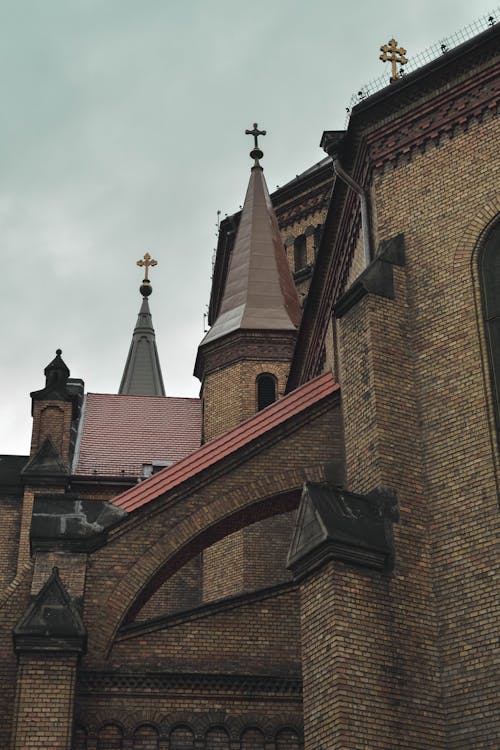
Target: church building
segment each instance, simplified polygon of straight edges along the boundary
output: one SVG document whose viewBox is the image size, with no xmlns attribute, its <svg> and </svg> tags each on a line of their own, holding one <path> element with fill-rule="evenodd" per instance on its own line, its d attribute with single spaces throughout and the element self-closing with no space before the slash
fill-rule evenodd
<svg viewBox="0 0 500 750">
<path fill-rule="evenodd" d="M 387 85 L 357 103 L 345 131 L 318 130 L 325 158 L 270 195 L 264 178 L 264 132 L 254 123 L 249 177 L 242 209 L 221 221 L 209 307 L 209 329 L 193 356 L 194 372 L 201 382 L 199 399 L 170 396 L 155 339 L 150 254 L 141 261 L 140 309 L 117 394 L 89 393 L 59 348 L 41 373 L 33 373 L 31 444 L 23 456 L 0 455 L 0 716 L 0 748 L 26 750 L 495 750 L 500 733 L 498 538 L 500 482 L 500 294 L 499 25 L 495 25 L 402 77 L 396 72 Z"/>
</svg>

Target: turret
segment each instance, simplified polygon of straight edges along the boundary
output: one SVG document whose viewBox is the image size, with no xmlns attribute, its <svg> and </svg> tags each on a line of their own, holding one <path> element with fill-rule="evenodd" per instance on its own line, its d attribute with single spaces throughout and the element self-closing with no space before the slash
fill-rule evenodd
<svg viewBox="0 0 500 750">
<path fill-rule="evenodd" d="M 258 146 L 257 137 L 266 133 L 255 126 L 252 131 L 245 131 L 255 138 L 255 147 L 249 154 L 254 161 L 221 301 L 215 322 L 199 346 L 194 374 L 201 380 L 204 409 L 204 440 L 208 440 L 229 429 L 271 403 L 283 394 L 292 357 L 301 313 L 300 303 L 287 260 L 278 225 L 260 163 L 263 153 Z"/>
</svg>

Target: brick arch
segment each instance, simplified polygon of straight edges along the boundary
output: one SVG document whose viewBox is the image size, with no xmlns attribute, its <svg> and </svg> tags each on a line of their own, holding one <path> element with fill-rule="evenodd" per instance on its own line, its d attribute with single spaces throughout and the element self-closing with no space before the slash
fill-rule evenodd
<svg viewBox="0 0 500 750">
<path fill-rule="evenodd" d="M 102 664 L 108 657 L 121 625 L 127 622 L 160 585 L 203 549 L 232 533 L 257 521 L 291 510 L 297 506 L 301 489 L 305 480 L 321 481 L 325 474 L 325 463 L 343 461 L 343 439 L 338 387 L 329 394 L 277 427 L 246 443 L 242 447 L 171 487 L 163 495 L 158 491 L 150 501 L 136 507 L 125 521 L 110 534 L 107 544 L 92 554 L 87 570 L 85 612 L 85 620 L 88 630 L 88 646 L 87 665 Z M 132 491 L 136 498 L 158 486 L 158 479 L 154 477 Z"/>
<path fill-rule="evenodd" d="M 99 625 L 89 639 L 89 651 L 94 648 L 93 655 L 106 658 L 122 623 L 130 620 L 162 583 L 202 549 L 220 540 L 229 534 L 255 522 L 297 508 L 303 482 L 307 479 L 317 481 L 324 478 L 323 463 L 286 471 L 277 471 L 271 475 L 240 487 L 237 492 L 219 496 L 207 506 L 203 501 L 203 491 L 197 495 L 195 509 L 179 522 L 173 518 L 171 525 L 158 527 L 157 538 L 151 540 L 147 549 L 130 568 L 124 568 L 112 592 L 107 599 L 94 600 L 93 604 L 99 609 L 105 608 L 108 615 L 104 622 L 100 618 Z M 117 542 L 125 557 L 128 553 L 129 535 L 125 532 Z M 134 535 L 137 527 L 133 523 L 129 532 Z M 164 511 L 168 517 L 170 508 Z"/>
<path fill-rule="evenodd" d="M 466 227 L 462 234 L 453 254 L 453 273 L 470 273 L 470 268 L 482 244 L 484 238 L 500 213 L 500 195 L 496 195 L 489 198 L 483 203 L 477 206 L 473 218 Z"/>
</svg>

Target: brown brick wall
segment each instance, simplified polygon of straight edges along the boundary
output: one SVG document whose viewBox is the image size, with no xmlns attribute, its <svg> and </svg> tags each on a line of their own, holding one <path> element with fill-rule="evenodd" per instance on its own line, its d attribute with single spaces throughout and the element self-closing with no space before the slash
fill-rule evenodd
<svg viewBox="0 0 500 750">
<path fill-rule="evenodd" d="M 245 361 L 240 363 L 236 363 L 207 375 L 203 384 L 203 435 L 206 442 L 234 427 L 257 412 L 257 401 L 256 378 L 260 373 L 272 373 L 278 380 L 278 396 L 283 395 L 290 364 L 286 362 L 259 362 Z"/>
<path fill-rule="evenodd" d="M 289 579 L 289 574 L 285 567 L 287 553 L 293 529 L 295 512 L 269 518 L 246 527 L 226 537 L 203 551 L 203 601 L 208 602 L 224 597 L 275 585 Z"/>
<path fill-rule="evenodd" d="M 204 484 L 185 488 L 185 493 L 172 493 L 130 516 L 130 520 L 112 535 L 106 547 L 92 554 L 86 577 L 85 621 L 89 630 L 89 654 L 85 659 L 92 668 L 103 668 L 102 644 L 106 643 L 136 597 L 149 594 L 149 581 L 171 577 L 169 566 L 174 554 L 186 550 L 189 560 L 214 543 L 213 529 L 217 529 L 217 540 L 258 519 L 290 509 L 282 506 L 281 492 L 288 503 L 290 489 L 299 490 L 305 478 L 318 479 L 324 476 L 324 463 L 341 456 L 343 441 L 340 422 L 340 410 L 332 403 L 326 402 L 322 405 L 323 413 L 309 414 L 310 421 L 281 436 L 281 440 L 244 462 L 226 468 L 224 475 Z M 298 501 L 298 492 L 291 497 L 294 503 Z M 106 618 L 101 617 L 104 608 L 107 614 Z"/>
<path fill-rule="evenodd" d="M 204 750 L 225 747 L 235 750 L 302 750 L 301 705 L 300 700 L 283 697 L 277 700 L 276 696 L 233 694 L 217 691 L 211 695 L 199 691 L 195 702 L 191 693 L 169 695 L 164 692 L 146 695 L 130 692 L 109 691 L 91 695 L 83 693 L 77 697 L 78 725 L 87 730 L 88 750 L 94 750 L 98 739 L 106 731 L 109 735 L 113 726 L 120 730 L 114 734 L 123 737 L 123 748 L 143 748 L 141 744 L 136 744 L 139 727 L 148 727 L 150 740 L 158 738 L 160 750 Z M 144 745 L 149 750 L 157 745 Z"/>
<path fill-rule="evenodd" d="M 169 614 L 193 608 L 202 603 L 202 561 L 200 555 L 191 560 L 163 584 L 149 600 L 137 615 L 137 620 L 145 620 L 165 614 Z"/>
<path fill-rule="evenodd" d="M 3 591 L 7 584 L 11 582 L 15 575 L 17 568 L 17 563 L 19 536 L 21 523 L 21 518 L 22 500 L 17 497 L 4 497 L 0 499 L 0 515 L 2 520 L 0 528 L 0 591 Z"/>
<path fill-rule="evenodd" d="M 227 605 L 223 611 L 208 616 L 188 619 L 156 631 L 121 638 L 113 648 L 110 661 L 112 669 L 126 670 L 167 671 L 222 672 L 252 674 L 300 674 L 300 640 L 298 610 L 298 595 L 296 591 L 286 592 L 234 607 Z"/>
<path fill-rule="evenodd" d="M 19 659 L 14 728 L 12 750 L 39 750 L 43 748 L 54 750 L 67 750 L 71 745 L 73 724 L 74 694 L 77 658 L 73 655 L 46 655 L 22 654 Z"/>
<path fill-rule="evenodd" d="M 391 631 L 390 581 L 380 575 L 349 568 L 340 563 L 330 562 L 303 582 L 301 594 L 301 612 L 304 697 L 304 728 L 306 749 L 325 750 L 337 748 L 384 750 L 406 747 L 431 747 L 435 750 L 443 746 L 432 741 L 431 727 L 425 746 L 418 737 L 416 745 L 411 731 L 403 730 L 398 723 L 397 708 L 399 697 L 399 682 L 404 678 L 394 650 L 394 637 Z"/>
<path fill-rule="evenodd" d="M 44 442 L 45 438 L 49 438 L 65 463 L 69 463 L 69 457 L 71 433 L 72 404 L 68 402 L 56 401 L 35 401 L 33 405 L 33 423 L 31 447 L 31 455 L 34 455 Z"/>
<path fill-rule="evenodd" d="M 437 637 L 427 526 L 429 513 L 424 487 L 421 438 L 412 353 L 412 318 L 406 270 L 394 268 L 395 300 L 372 296 L 365 297 L 337 322 L 340 376 L 345 432 L 347 486 L 354 491 L 367 492 L 380 485 L 396 490 L 400 505 L 401 520 L 394 528 L 396 561 L 394 573 L 382 590 L 368 589 L 352 607 L 360 607 L 365 595 L 367 609 L 355 613 L 345 609 L 344 631 L 348 633 L 356 617 L 371 619 L 370 608 L 378 595 L 386 604 L 380 615 L 380 627 L 390 624 L 392 639 L 386 646 L 398 666 L 391 678 L 391 685 L 397 688 L 397 699 L 393 694 L 394 704 L 378 702 L 378 722 L 388 726 L 387 747 L 396 747 L 403 742 L 407 748 L 444 747 Z M 371 747 L 374 716 L 366 712 L 366 722 L 357 721 L 356 732 Z M 391 736 L 392 721 L 397 725 L 397 732 Z M 420 705 L 420 712 L 414 712 L 415 701 Z"/>
<path fill-rule="evenodd" d="M 14 712 L 17 670 L 17 660 L 13 650 L 12 637 L 12 628 L 24 613 L 30 602 L 30 590 L 33 565 L 28 563 L 17 578 L 3 591 L 0 600 L 0 683 L 2 687 L 0 691 L 0 732 L 0 748 L 10 748 L 10 742 Z"/>
<path fill-rule="evenodd" d="M 418 416 L 421 427 L 422 466 L 428 503 L 427 532 L 436 601 L 443 698 L 450 750 L 493 746 L 500 733 L 500 719 L 493 706 L 500 684 L 494 676 L 494 653 L 499 617 L 498 591 L 493 578 L 498 561 L 495 538 L 498 528 L 498 443 L 492 429 L 490 384 L 485 369 L 477 291 L 473 286 L 478 237 L 500 208 L 492 198 L 498 187 L 498 171 L 491 167 L 497 162 L 498 120 L 485 118 L 484 122 L 473 122 L 465 133 L 443 136 L 438 146 L 376 176 L 377 210 L 380 236 L 390 236 L 404 230 L 407 238 L 407 272 L 411 318 L 411 352 Z M 406 186 L 404 191 L 394 193 L 394 178 Z M 391 377 L 396 386 L 396 371 Z"/>
</svg>

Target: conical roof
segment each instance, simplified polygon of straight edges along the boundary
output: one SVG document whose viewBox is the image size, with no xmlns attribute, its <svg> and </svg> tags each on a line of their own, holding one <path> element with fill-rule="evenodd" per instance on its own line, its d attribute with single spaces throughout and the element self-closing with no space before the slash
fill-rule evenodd
<svg viewBox="0 0 500 750">
<path fill-rule="evenodd" d="M 226 283 L 218 316 L 214 324 L 201 343 L 202 346 L 239 329 L 256 330 L 295 330 L 300 323 L 301 309 L 297 293 L 288 264 L 285 251 L 261 166 L 257 163 L 252 169 L 235 243 L 229 265 Z"/>
<path fill-rule="evenodd" d="M 142 302 L 122 378 L 118 394 L 158 396 L 165 396 L 165 392 L 159 359 L 155 339 L 155 335 L 148 300 L 145 295 Z"/>
</svg>

